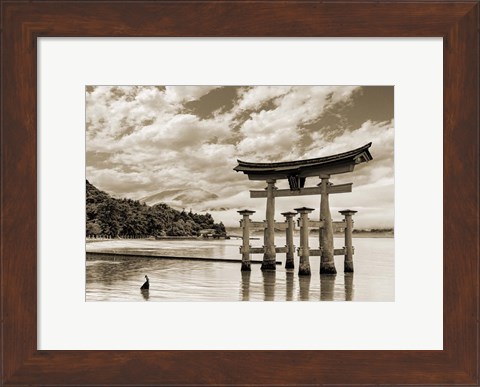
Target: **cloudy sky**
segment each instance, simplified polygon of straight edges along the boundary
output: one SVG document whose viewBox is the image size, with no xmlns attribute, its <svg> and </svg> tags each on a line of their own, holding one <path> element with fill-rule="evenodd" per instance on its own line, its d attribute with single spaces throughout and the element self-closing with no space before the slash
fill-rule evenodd
<svg viewBox="0 0 480 387">
<path fill-rule="evenodd" d="M 337 211 L 346 208 L 357 210 L 355 227 L 359 228 L 378 227 L 392 227 L 394 220 L 394 113 L 393 86 L 227 86 L 86 86 L 86 176 L 91 183 L 114 196 L 138 199 L 167 190 L 182 190 L 194 196 L 201 190 L 214 194 L 215 198 L 188 206 L 195 212 L 209 211 L 217 221 L 222 221 L 228 226 L 238 226 L 239 215 L 235 211 L 245 208 L 256 210 L 255 220 L 263 220 L 265 216 L 265 199 L 250 199 L 248 190 L 265 188 L 265 182 L 250 181 L 243 173 L 233 171 L 237 160 L 271 162 L 313 158 L 347 151 L 371 142 L 372 161 L 357 166 L 353 173 L 332 176 L 332 183 L 354 182 L 352 193 L 330 195 L 330 201 L 333 219 L 342 219 Z M 305 196 L 293 198 L 277 198 L 276 203 L 276 220 L 284 220 L 280 213 L 303 205 L 318 208 L 312 215 L 318 219 L 319 196 Z M 305 186 L 315 186 L 320 179 L 308 178 Z M 278 188 L 288 188 L 287 181 L 278 181 Z"/>
</svg>

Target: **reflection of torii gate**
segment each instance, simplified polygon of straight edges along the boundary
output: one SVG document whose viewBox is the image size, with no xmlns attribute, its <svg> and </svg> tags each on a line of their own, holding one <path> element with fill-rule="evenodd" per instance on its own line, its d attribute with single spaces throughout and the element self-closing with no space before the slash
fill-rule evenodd
<svg viewBox="0 0 480 387">
<path fill-rule="evenodd" d="M 312 159 L 285 162 L 269 163 L 258 163 L 246 162 L 238 160 L 238 166 L 234 168 L 236 172 L 240 171 L 248 175 L 249 180 L 264 180 L 268 184 L 264 191 L 250 191 L 250 198 L 267 198 L 262 270 L 276 270 L 276 248 L 274 243 L 275 213 L 275 197 L 312 195 L 321 194 L 320 208 L 319 237 L 321 259 L 320 274 L 332 274 L 336 273 L 334 262 L 333 227 L 329 203 L 329 194 L 351 192 L 352 183 L 337 185 L 332 185 L 329 181 L 330 175 L 352 172 L 356 164 L 371 161 L 372 157 L 369 151 L 371 142 L 362 147 L 346 152 L 334 155 Z M 304 188 L 306 177 L 318 176 L 321 180 L 320 184 L 316 187 Z M 290 189 L 276 189 L 275 182 L 280 179 L 288 179 Z"/>
</svg>

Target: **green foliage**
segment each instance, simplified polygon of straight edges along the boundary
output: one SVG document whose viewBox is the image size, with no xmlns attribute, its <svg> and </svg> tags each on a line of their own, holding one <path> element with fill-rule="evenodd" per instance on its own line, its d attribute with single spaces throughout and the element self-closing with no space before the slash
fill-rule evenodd
<svg viewBox="0 0 480 387">
<path fill-rule="evenodd" d="M 226 231 L 223 222 L 218 223 L 220 224 L 215 224 L 213 227 L 215 231 L 215 234 L 222 235 L 226 235 Z"/>
<path fill-rule="evenodd" d="M 210 214 L 203 215 L 191 212 L 178 211 L 163 203 L 152 206 L 148 206 L 135 200 L 129 199 L 115 199 L 86 181 L 86 236 L 123 237 L 139 238 L 153 236 L 197 236 L 202 229 L 214 229 L 216 234 L 225 234 L 225 228 L 223 223 L 216 224 Z"/>
</svg>

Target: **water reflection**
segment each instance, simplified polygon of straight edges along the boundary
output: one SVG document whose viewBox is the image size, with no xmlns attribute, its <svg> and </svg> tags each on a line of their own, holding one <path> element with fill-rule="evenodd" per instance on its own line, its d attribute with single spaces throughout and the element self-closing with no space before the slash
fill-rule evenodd
<svg viewBox="0 0 480 387">
<path fill-rule="evenodd" d="M 286 270 L 286 301 L 292 301 L 293 299 L 294 276 L 294 270 L 292 269 L 288 270 Z"/>
<path fill-rule="evenodd" d="M 116 281 L 125 281 L 127 276 L 124 272 L 118 270 L 118 266 L 122 262 L 110 261 L 98 261 L 94 271 L 88 271 L 87 274 L 90 277 L 86 280 L 96 281 L 100 281 L 106 286 L 110 286 Z"/>
<path fill-rule="evenodd" d="M 311 260 L 312 277 L 299 277 L 297 271 L 285 268 L 278 264 L 276 272 L 262 272 L 259 265 L 252 265 L 252 272 L 241 272 L 239 263 L 143 258 L 133 259 L 126 257 L 114 260 L 89 259 L 86 263 L 86 301 L 93 301 L 208 301 L 228 301 L 241 300 L 258 302 L 263 300 L 288 301 L 308 300 L 313 301 L 325 300 L 344 301 L 394 301 L 394 280 L 393 239 L 381 238 L 373 239 L 355 239 L 355 273 L 343 273 L 343 266 L 339 257 L 337 264 L 338 273 L 336 277 L 319 274 L 319 260 Z M 213 242 L 183 241 L 174 241 L 148 242 L 162 247 L 162 254 L 168 250 L 172 255 L 176 250 L 181 257 L 196 251 L 198 256 L 208 256 L 211 249 L 215 250 L 214 256 L 223 253 L 229 258 L 238 258 L 238 240 L 214 241 Z M 146 273 L 150 279 L 150 293 L 142 293 L 139 289 L 143 282 Z M 278 253 L 277 258 L 283 262 L 284 256 Z"/>
<path fill-rule="evenodd" d="M 308 275 L 303 276 L 298 276 L 299 284 L 299 299 L 302 301 L 307 301 L 309 300 L 310 288 L 311 277 L 310 275 Z"/>
<path fill-rule="evenodd" d="M 241 300 L 244 301 L 248 301 L 250 296 L 250 281 L 251 271 L 241 271 Z"/>
<path fill-rule="evenodd" d="M 141 289 L 141 293 L 145 301 L 148 301 L 150 297 L 149 294 L 149 289 Z"/>
<path fill-rule="evenodd" d="M 273 301 L 274 299 L 275 293 L 275 289 L 276 271 L 263 271 L 262 274 L 263 278 L 264 296 L 264 301 Z"/>
<path fill-rule="evenodd" d="M 344 281 L 345 297 L 345 301 L 352 301 L 353 299 L 353 273 L 345 273 L 344 276 Z"/>
<path fill-rule="evenodd" d="M 320 274 L 320 300 L 323 301 L 332 301 L 334 300 L 334 296 L 335 284 L 336 274 Z"/>
</svg>

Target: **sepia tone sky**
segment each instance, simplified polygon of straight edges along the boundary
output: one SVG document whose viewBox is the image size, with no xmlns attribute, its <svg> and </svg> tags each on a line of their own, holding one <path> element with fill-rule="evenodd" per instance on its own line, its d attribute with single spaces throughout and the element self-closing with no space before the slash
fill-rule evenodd
<svg viewBox="0 0 480 387">
<path fill-rule="evenodd" d="M 325 156 L 350 150 L 372 141 L 371 153 L 374 160 L 356 167 L 353 173 L 332 176 L 331 183 L 354 183 L 352 193 L 330 195 L 333 220 L 340 220 L 341 216 L 337 211 L 347 208 L 358 210 L 355 220 L 356 228 L 394 227 L 394 91 L 392 86 L 226 86 L 86 86 L 86 176 L 91 183 L 114 196 L 138 199 L 167 190 L 182 190 L 194 196 L 201 190 L 218 196 L 190 206 L 194 212 L 210 212 L 217 221 L 222 221 L 228 226 L 238 226 L 239 215 L 235 211 L 246 208 L 256 210 L 253 220 L 263 220 L 265 216 L 265 199 L 250 199 L 248 190 L 265 188 L 265 182 L 249 181 L 246 175 L 233 171 L 237 160 L 267 162 L 285 161 Z M 318 218 L 319 196 L 306 196 L 291 198 L 277 198 L 276 203 L 276 221 L 284 221 L 280 213 L 303 205 L 317 208 L 312 217 Z M 315 186 L 320 179 L 308 178 L 305 186 Z M 278 181 L 278 188 L 288 188 L 287 181 Z"/>
</svg>

